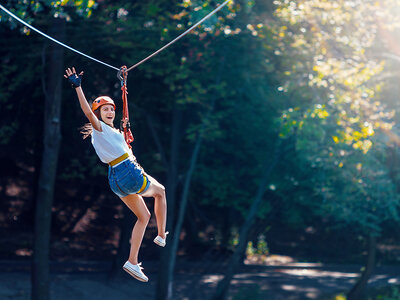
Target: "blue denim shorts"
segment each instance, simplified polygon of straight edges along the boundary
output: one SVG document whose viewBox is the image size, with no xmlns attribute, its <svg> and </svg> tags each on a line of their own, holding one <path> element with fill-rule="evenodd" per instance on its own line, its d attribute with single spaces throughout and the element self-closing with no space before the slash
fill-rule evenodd
<svg viewBox="0 0 400 300">
<path fill-rule="evenodd" d="M 143 170 L 137 163 L 137 162 L 130 158 L 128 158 L 117 166 L 113 167 L 110 166 L 108 172 L 108 178 L 111 189 L 117 196 L 122 197 L 128 196 L 130 194 L 137 194 L 144 184 L 145 177 Z M 144 193 L 148 188 L 150 186 L 150 182 L 146 176 L 147 183 L 143 191 L 138 194 Z"/>
</svg>

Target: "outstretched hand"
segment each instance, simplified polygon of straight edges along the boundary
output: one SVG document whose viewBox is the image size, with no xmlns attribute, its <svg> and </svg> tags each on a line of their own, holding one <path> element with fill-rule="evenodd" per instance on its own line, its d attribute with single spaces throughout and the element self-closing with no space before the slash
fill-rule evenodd
<svg viewBox="0 0 400 300">
<path fill-rule="evenodd" d="M 66 76 L 64 73 L 64 77 L 68 79 L 72 85 L 73 88 L 76 88 L 81 86 L 82 77 L 84 73 L 82 70 L 78 76 L 74 67 L 72 67 L 72 71 L 69 67 L 66 71 Z"/>
</svg>

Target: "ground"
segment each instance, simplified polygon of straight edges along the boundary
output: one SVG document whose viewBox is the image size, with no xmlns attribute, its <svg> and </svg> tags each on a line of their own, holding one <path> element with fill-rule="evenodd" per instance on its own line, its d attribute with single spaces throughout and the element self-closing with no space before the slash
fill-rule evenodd
<svg viewBox="0 0 400 300">
<path fill-rule="evenodd" d="M 357 265 L 326 265 L 319 263 L 313 263 L 295 262 L 289 259 L 276 261 L 273 265 L 257 265 L 251 262 L 243 265 L 233 279 L 228 300 L 259 300 L 263 299 L 278 300 L 295 300 L 318 299 L 322 296 L 331 293 L 345 291 L 350 288 L 356 279 L 361 266 Z M 53 263 L 51 281 L 51 299 L 62 300 L 75 300 L 86 299 L 106 300 L 110 299 L 127 300 L 138 299 L 142 300 L 153 299 L 157 277 L 158 262 L 143 262 L 145 272 L 151 280 L 147 283 L 141 283 L 123 272 L 116 279 L 110 280 L 108 274 L 111 264 L 104 262 L 76 262 L 74 263 Z M 172 299 L 187 300 L 204 300 L 209 299 L 213 293 L 217 283 L 222 277 L 223 266 L 217 265 L 212 261 L 206 262 L 202 261 L 197 263 L 178 262 L 174 279 L 173 294 Z M 0 300 L 21 300 L 30 299 L 30 276 L 27 264 L 22 262 L 0 261 Z M 391 284 L 400 284 L 400 266 L 379 266 L 370 281 L 368 286 L 379 286 Z"/>
</svg>

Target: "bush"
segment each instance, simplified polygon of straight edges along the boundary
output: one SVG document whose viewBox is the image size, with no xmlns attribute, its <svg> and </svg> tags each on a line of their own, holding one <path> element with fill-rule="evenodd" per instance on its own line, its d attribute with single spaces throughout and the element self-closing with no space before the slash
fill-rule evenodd
<svg viewBox="0 0 400 300">
<path fill-rule="evenodd" d="M 391 287 L 389 291 L 383 295 L 378 295 L 376 298 L 376 300 L 399 300 L 400 298 L 400 288 L 398 287 Z"/>
</svg>

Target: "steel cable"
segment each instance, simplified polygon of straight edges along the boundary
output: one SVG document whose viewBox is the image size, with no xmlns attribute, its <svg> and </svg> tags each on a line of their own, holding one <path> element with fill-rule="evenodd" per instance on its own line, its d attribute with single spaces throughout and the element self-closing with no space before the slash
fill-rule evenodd
<svg viewBox="0 0 400 300">
<path fill-rule="evenodd" d="M 161 48 L 142 60 L 134 65 L 127 69 L 128 72 L 133 69 L 137 67 L 146 61 L 159 53 L 177 41 L 195 28 L 217 12 L 224 7 L 227 3 L 231 1 L 232 0 L 226 0 L 226 1 L 211 12 L 183 33 L 170 42 L 165 45 Z"/>
<path fill-rule="evenodd" d="M 47 35 L 29 24 L 24 21 L 8 10 L 3 6 L 0 3 L 0 8 L 9 15 L 24 25 L 36 32 L 56 43 L 66 48 L 79 54 L 95 61 L 111 68 L 117 70 L 119 70 L 119 68 L 113 66 L 99 60 L 79 51 Z"/>
</svg>

